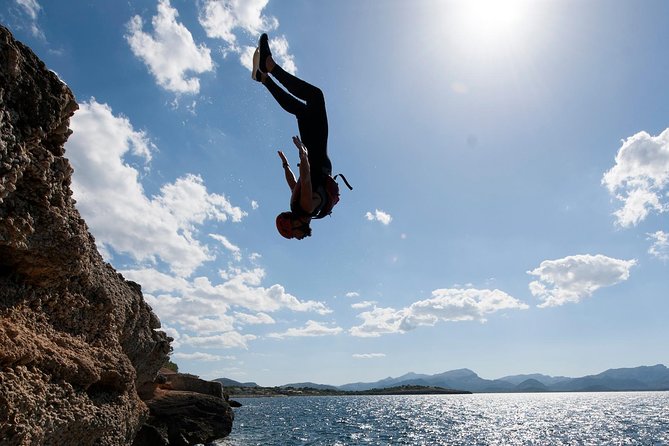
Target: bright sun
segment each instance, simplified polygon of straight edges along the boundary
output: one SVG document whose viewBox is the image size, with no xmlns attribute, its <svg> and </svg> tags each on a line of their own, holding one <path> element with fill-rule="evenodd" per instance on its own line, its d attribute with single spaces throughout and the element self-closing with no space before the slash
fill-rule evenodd
<svg viewBox="0 0 669 446">
<path fill-rule="evenodd" d="M 508 44 L 525 34 L 527 24 L 528 6 L 531 0 L 459 0 L 455 5 L 456 23 L 461 27 L 462 37 L 477 46 L 496 46 L 502 44 Z"/>
</svg>

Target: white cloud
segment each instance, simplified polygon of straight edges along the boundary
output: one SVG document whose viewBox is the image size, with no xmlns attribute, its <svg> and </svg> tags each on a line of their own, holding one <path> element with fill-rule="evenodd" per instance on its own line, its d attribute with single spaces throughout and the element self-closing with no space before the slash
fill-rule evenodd
<svg viewBox="0 0 669 446">
<path fill-rule="evenodd" d="M 351 308 L 356 309 L 361 309 L 371 307 L 373 306 L 378 302 L 374 301 L 360 301 L 362 302 L 355 303 L 351 305 Z"/>
<path fill-rule="evenodd" d="M 183 341 L 185 335 L 189 333 L 196 336 L 218 334 L 235 330 L 235 320 L 233 316 L 228 314 L 229 306 L 222 302 L 217 302 L 212 299 L 208 300 L 195 297 L 167 294 L 156 295 L 145 293 L 144 298 L 161 320 L 170 326 L 178 329 L 181 335 L 180 341 Z"/>
<path fill-rule="evenodd" d="M 361 295 L 357 292 L 351 291 L 353 292 L 348 292 L 344 295 L 347 297 L 352 298 L 358 297 Z"/>
<path fill-rule="evenodd" d="M 350 334 L 359 337 L 377 337 L 383 334 L 395 333 L 399 333 L 403 332 L 400 328 L 401 323 L 404 313 L 407 309 L 399 310 L 399 311 L 392 308 L 381 308 L 375 307 L 373 310 L 364 312 L 357 316 L 363 320 L 363 324 L 350 329 Z"/>
<path fill-rule="evenodd" d="M 257 210 L 259 208 L 259 204 L 256 200 L 252 200 L 251 202 L 251 206 L 253 210 Z"/>
<path fill-rule="evenodd" d="M 297 72 L 297 68 L 295 63 L 294 56 L 290 54 L 288 39 L 284 35 L 274 38 L 275 37 L 270 38 L 269 43 L 272 53 L 273 59 L 286 71 L 295 75 Z M 255 46 L 244 46 L 239 51 L 240 63 L 251 72 L 253 56 L 255 50 Z"/>
<path fill-rule="evenodd" d="M 206 348 L 239 348 L 248 349 L 248 342 L 258 338 L 254 335 L 243 335 L 237 332 L 231 331 L 220 334 L 209 336 L 196 336 L 184 335 L 182 338 L 182 343 L 189 345 Z"/>
<path fill-rule="evenodd" d="M 271 37 L 269 40 L 270 47 L 272 51 L 272 57 L 284 70 L 292 74 L 297 74 L 297 68 L 294 60 L 294 56 L 289 53 L 289 42 L 285 36 L 282 35 L 277 37 Z"/>
<path fill-rule="evenodd" d="M 358 359 L 372 359 L 386 357 L 386 354 L 382 353 L 368 353 L 364 354 L 353 354 L 352 357 Z"/>
<path fill-rule="evenodd" d="M 323 303 L 314 301 L 301 301 L 296 297 L 286 292 L 282 285 L 275 284 L 267 288 L 260 286 L 261 282 L 265 275 L 265 271 L 261 268 L 255 268 L 250 270 L 234 271 L 223 284 L 212 284 L 208 277 L 198 277 L 193 280 L 192 287 L 189 291 L 189 296 L 212 299 L 228 304 L 246 308 L 260 312 L 271 312 L 283 309 L 300 312 L 314 312 L 324 315 L 332 312 Z"/>
<path fill-rule="evenodd" d="M 390 333 L 404 333 L 420 326 L 432 326 L 441 321 L 453 321 L 476 320 L 484 322 L 488 314 L 509 309 L 528 309 L 527 305 L 500 290 L 476 289 L 437 289 L 432 292 L 432 298 L 415 302 L 408 307 L 398 310 L 391 308 L 380 308 L 376 307 L 372 310 L 361 313 L 358 317 L 363 320 L 363 324 L 352 328 L 350 332 L 353 336 L 364 337 L 374 337 Z"/>
<path fill-rule="evenodd" d="M 142 285 L 145 299 L 161 320 L 178 335 L 180 345 L 188 344 L 197 346 L 206 345 L 212 347 L 219 343 L 225 346 L 246 348 L 246 341 L 253 339 L 239 332 L 242 326 L 262 324 L 275 324 L 274 319 L 267 313 L 282 310 L 326 314 L 332 312 L 322 302 L 302 301 L 284 291 L 280 285 L 274 285 L 268 288 L 261 286 L 265 273 L 261 268 L 246 270 L 236 268 L 228 271 L 223 283 L 213 285 L 208 277 L 199 277 L 189 280 L 179 277 L 173 277 L 150 268 L 139 268 L 120 271 L 125 277 Z M 230 340 L 225 342 L 216 336 L 231 336 Z M 239 311 L 240 308 L 249 311 Z"/>
<path fill-rule="evenodd" d="M 122 270 L 122 274 L 128 279 L 138 283 L 142 286 L 142 291 L 146 293 L 154 293 L 162 291 L 164 292 L 185 291 L 189 288 L 189 281 L 181 277 L 176 277 L 172 275 L 166 274 L 152 268 L 137 268 L 133 269 Z"/>
<path fill-rule="evenodd" d="M 648 253 L 659 259 L 664 261 L 669 260 L 669 233 L 662 231 L 657 231 L 654 233 L 648 233 L 648 240 L 652 241 L 653 243 L 649 249 Z"/>
<path fill-rule="evenodd" d="M 17 4 L 30 20 L 30 30 L 34 37 L 38 38 L 42 40 L 46 40 L 44 33 L 37 23 L 38 16 L 42 8 L 37 0 L 16 0 Z"/>
<path fill-rule="evenodd" d="M 177 21 L 178 13 L 176 9 L 171 7 L 169 0 L 160 0 L 158 4 L 158 14 L 152 18 L 153 35 L 143 31 L 143 19 L 139 16 L 133 16 L 127 25 L 128 32 L 125 37 L 134 54 L 144 62 L 157 80 L 160 86 L 175 93 L 198 93 L 200 88 L 199 78 L 190 73 L 200 74 L 213 70 L 214 65 L 210 55 L 210 50 L 204 45 L 197 45 L 188 29 Z"/>
<path fill-rule="evenodd" d="M 227 360 L 233 360 L 236 358 L 233 356 L 227 356 L 215 355 L 207 353 L 200 352 L 188 353 L 182 353 L 179 352 L 171 354 L 171 358 L 178 359 L 200 361 L 207 362 L 211 362 Z"/>
<path fill-rule="evenodd" d="M 218 241 L 228 250 L 232 253 L 234 257 L 237 261 L 241 260 L 241 251 L 239 247 L 231 243 L 225 236 L 218 234 L 209 234 L 210 237 Z"/>
<path fill-rule="evenodd" d="M 170 337 L 174 339 L 171 343 L 171 346 L 176 349 L 180 347 L 181 346 L 180 339 L 180 333 L 176 329 L 165 324 L 166 323 L 161 323 L 161 328 L 160 328 L 156 330 L 163 331 Z"/>
<path fill-rule="evenodd" d="M 222 39 L 233 47 L 236 46 L 237 38 L 234 31 L 240 29 L 254 36 L 264 32 L 275 30 L 278 26 L 278 21 L 275 17 L 263 15 L 262 11 L 266 6 L 269 0 L 206 0 L 200 4 L 199 20 L 206 32 L 208 37 Z"/>
<path fill-rule="evenodd" d="M 328 327 L 318 322 L 309 319 L 304 327 L 300 328 L 290 328 L 286 331 L 282 333 L 272 333 L 268 334 L 268 337 L 281 339 L 288 337 L 307 337 L 326 336 L 339 334 L 344 330 L 340 327 Z"/>
<path fill-rule="evenodd" d="M 236 312 L 234 315 L 236 321 L 242 324 L 248 324 L 252 325 L 263 324 L 275 324 L 275 320 L 267 314 L 261 312 L 254 315 L 249 314 L 245 313 Z"/>
<path fill-rule="evenodd" d="M 38 15 L 42 8 L 39 3 L 35 0 L 16 0 L 16 2 L 28 15 L 32 20 L 36 20 Z"/>
<path fill-rule="evenodd" d="M 624 227 L 636 225 L 643 220 L 653 211 L 660 213 L 669 211 L 669 205 L 662 198 L 667 196 L 667 186 L 669 182 L 669 127 L 659 135 L 654 137 L 643 131 L 625 139 L 616 156 L 616 165 L 603 175 L 602 182 L 617 199 L 623 202 L 623 207 L 614 213 L 618 224 Z"/>
<path fill-rule="evenodd" d="M 536 276 L 540 279 L 529 284 L 530 292 L 544 302 L 538 306 L 542 308 L 562 305 L 569 302 L 575 303 L 591 295 L 600 288 L 614 285 L 629 278 L 631 268 L 636 264 L 636 260 L 621 260 L 599 255 L 575 255 L 560 259 L 543 261 L 538 268 L 527 273 Z"/>
<path fill-rule="evenodd" d="M 227 43 L 223 53 L 234 53 L 239 55 L 240 63 L 250 71 L 252 67 L 252 58 L 256 45 L 255 41 L 263 31 L 271 34 L 269 43 L 274 60 L 285 70 L 293 74 L 297 74 L 297 68 L 294 60 L 294 56 L 290 54 L 288 39 L 283 35 L 273 36 L 271 32 L 278 28 L 279 22 L 275 17 L 264 15 L 263 11 L 269 0 L 206 0 L 200 4 L 199 21 L 205 30 L 208 37 L 221 39 Z M 243 45 L 238 43 L 238 35 L 239 31 L 254 39 L 253 45 Z"/>
<path fill-rule="evenodd" d="M 247 214 L 231 204 L 225 196 L 208 192 L 201 177 L 189 174 L 162 186 L 157 196 L 147 197 L 139 180 L 140 172 L 128 162 L 131 154 L 148 163 L 155 148 L 144 132 L 134 130 L 128 118 L 114 116 L 109 106 L 92 100 L 81 104 L 71 121 L 72 134 L 66 145 L 67 154 L 74 168 L 72 188 L 79 209 L 93 233 L 102 252 L 108 252 L 108 247 L 119 253 L 126 253 L 138 261 L 155 263 L 159 259 L 167 263 L 172 271 L 181 276 L 189 276 L 201 264 L 214 258 L 208 247 L 196 239 L 198 227 L 207 220 L 239 222 Z"/>
<path fill-rule="evenodd" d="M 373 213 L 368 211 L 365 215 L 366 219 L 370 221 L 377 221 L 385 225 L 389 225 L 392 220 L 392 216 L 382 210 L 376 209 Z"/>
</svg>

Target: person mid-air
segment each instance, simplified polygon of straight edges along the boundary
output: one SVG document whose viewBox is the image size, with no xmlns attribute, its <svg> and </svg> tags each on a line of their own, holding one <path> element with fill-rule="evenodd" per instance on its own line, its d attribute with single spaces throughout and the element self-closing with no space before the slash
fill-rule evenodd
<svg viewBox="0 0 669 446">
<path fill-rule="evenodd" d="M 320 89 L 283 70 L 273 59 L 269 46 L 267 34 L 262 34 L 254 54 L 252 78 L 263 84 L 283 109 L 296 116 L 300 137 L 294 136 L 293 141 L 299 153 L 299 179 L 296 179 L 283 152 L 279 149 L 278 154 L 282 162 L 286 180 L 291 190 L 290 211 L 280 213 L 275 220 L 279 233 L 286 238 L 302 239 L 311 235 L 310 223 L 312 219 L 322 218 L 329 214 L 339 198 L 337 182 L 331 177 L 332 165 L 327 152 L 328 126 L 324 95 Z M 289 91 L 287 92 L 278 86 L 271 77 L 273 77 Z M 345 183 L 351 189 L 346 179 L 342 176 Z"/>
</svg>

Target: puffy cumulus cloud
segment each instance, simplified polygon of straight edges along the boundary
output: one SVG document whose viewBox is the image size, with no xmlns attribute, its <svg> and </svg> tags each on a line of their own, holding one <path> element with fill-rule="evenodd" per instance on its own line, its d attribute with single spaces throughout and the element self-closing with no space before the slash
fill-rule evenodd
<svg viewBox="0 0 669 446">
<path fill-rule="evenodd" d="M 327 306 L 321 302 L 313 301 L 301 301 L 296 297 L 286 292 L 282 285 L 274 284 L 267 288 L 261 286 L 261 282 L 265 275 L 264 268 L 255 268 L 250 270 L 234 270 L 226 275 L 227 279 L 222 284 L 214 284 L 206 277 L 198 277 L 193 280 L 193 286 L 188 293 L 192 296 L 199 297 L 206 299 L 213 299 L 228 304 L 246 308 L 261 312 L 272 312 L 283 309 L 299 312 L 315 312 L 322 315 L 331 313 Z"/>
<path fill-rule="evenodd" d="M 276 17 L 265 15 L 263 11 L 269 0 L 206 0 L 200 3 L 199 14 L 199 21 L 205 30 L 208 37 L 221 39 L 226 43 L 224 54 L 233 53 L 238 54 L 241 64 L 250 71 L 252 67 L 252 59 L 255 48 L 255 40 L 263 32 L 268 32 L 270 36 L 270 46 L 274 60 L 288 72 L 296 75 L 297 69 L 293 56 L 289 53 L 289 43 L 284 35 L 273 36 L 271 32 L 278 28 L 279 23 Z M 252 37 L 254 41 L 254 45 L 243 45 L 238 42 L 239 33 L 243 33 Z"/>
<path fill-rule="evenodd" d="M 196 239 L 197 228 L 207 220 L 239 222 L 247 214 L 238 207 L 233 206 L 225 196 L 208 192 L 201 177 L 188 173 L 174 182 L 162 186 L 157 196 L 147 197 L 139 180 L 139 169 L 129 163 L 132 158 L 148 163 L 155 148 L 144 132 L 135 130 L 127 118 L 114 115 L 110 107 L 92 100 L 81 104 L 71 121 L 72 133 L 65 148 L 75 170 L 72 186 L 77 205 L 96 238 L 100 251 L 109 253 L 109 247 L 116 252 L 128 254 L 138 261 L 155 263 L 159 260 L 166 262 L 172 271 L 181 276 L 189 276 L 201 264 L 214 258 L 208 247 Z"/>
<path fill-rule="evenodd" d="M 512 309 L 524 310 L 530 307 L 504 292 L 497 289 L 492 290 L 486 289 L 470 289 L 439 289 L 432 292 L 432 298 L 414 303 L 409 307 L 407 313 L 401 322 L 400 327 L 404 332 L 422 325 L 433 325 L 440 321 L 458 321 L 471 320 L 486 321 L 486 315 L 503 310 Z"/>
<path fill-rule="evenodd" d="M 370 221 L 377 221 L 385 225 L 389 225 L 392 220 L 392 216 L 382 210 L 376 209 L 373 213 L 368 211 L 365 215 L 366 219 Z"/>
<path fill-rule="evenodd" d="M 182 336 L 182 343 L 185 344 L 205 348 L 237 348 L 248 349 L 248 342 L 257 339 L 257 336 L 248 334 L 244 335 L 234 331 L 232 331 L 210 336 L 194 336 L 186 335 Z"/>
<path fill-rule="evenodd" d="M 353 291 L 345 293 L 345 296 L 351 298 L 359 297 L 361 295 L 357 292 Z"/>
<path fill-rule="evenodd" d="M 615 197 L 622 202 L 623 206 L 614 213 L 618 224 L 624 227 L 636 225 L 643 220 L 653 211 L 660 213 L 665 212 L 669 209 L 666 199 L 669 180 L 669 127 L 656 137 L 642 131 L 624 140 L 615 158 L 616 165 L 603 175 L 602 183 Z"/>
<path fill-rule="evenodd" d="M 350 334 L 357 337 L 377 337 L 383 334 L 396 333 L 401 333 L 400 326 L 405 310 L 396 310 L 392 308 L 381 308 L 375 307 L 374 309 L 362 313 L 357 316 L 363 320 L 363 323 L 350 329 Z"/>
<path fill-rule="evenodd" d="M 240 312 L 236 312 L 234 315 L 236 321 L 241 324 L 257 325 L 258 324 L 275 324 L 275 320 L 267 314 L 261 312 L 254 315 Z"/>
<path fill-rule="evenodd" d="M 160 291 L 167 292 L 181 291 L 184 292 L 189 288 L 189 281 L 183 278 L 161 272 L 153 268 L 136 268 L 134 269 L 127 269 L 122 271 L 122 275 L 128 279 L 141 284 L 143 292 L 153 294 Z"/>
<path fill-rule="evenodd" d="M 232 46 L 236 46 L 237 38 L 234 31 L 240 29 L 254 36 L 264 32 L 275 30 L 278 26 L 278 21 L 275 17 L 263 15 L 263 11 L 269 0 L 206 0 L 200 3 L 199 20 L 206 32 L 208 37 L 222 39 Z"/>
<path fill-rule="evenodd" d="M 271 333 L 267 335 L 268 337 L 280 339 L 288 337 L 311 337 L 337 335 L 344 330 L 340 327 L 329 327 L 313 320 L 308 320 L 305 326 L 300 328 L 290 328 L 286 331 L 282 333 Z"/>
<path fill-rule="evenodd" d="M 623 260 L 612 258 L 602 255 L 575 255 L 560 259 L 543 261 L 538 268 L 527 272 L 531 275 L 538 276 L 538 280 L 531 282 L 529 286 L 531 293 L 543 301 L 538 307 L 549 307 L 558 306 L 571 302 L 575 303 L 591 295 L 600 288 L 614 285 L 629 278 L 631 268 L 636 264 L 636 260 Z"/>
<path fill-rule="evenodd" d="M 179 345 L 215 347 L 233 347 L 246 348 L 248 341 L 256 339 L 254 335 L 245 334 L 240 331 L 246 326 L 262 324 L 274 324 L 275 320 L 267 313 L 283 310 L 299 312 L 314 312 L 318 314 L 326 314 L 332 312 L 322 302 L 302 301 L 284 291 L 280 285 L 274 285 L 268 288 L 263 287 L 264 270 L 257 268 L 250 270 L 235 268 L 226 272 L 223 283 L 213 284 L 208 277 L 197 277 L 189 280 L 179 277 L 173 277 L 151 268 L 138 268 L 120 271 L 124 277 L 141 284 L 145 292 L 145 299 L 166 326 L 171 327 L 171 333 L 177 334 Z M 221 339 L 227 336 L 232 338 L 226 342 Z"/>
<path fill-rule="evenodd" d="M 177 359 L 198 361 L 209 362 L 213 362 L 227 360 L 234 360 L 237 359 L 233 356 L 229 356 L 215 355 L 207 353 L 200 352 L 188 353 L 184 353 L 178 352 L 171 355 L 171 358 Z"/>
<path fill-rule="evenodd" d="M 144 62 L 157 81 L 160 86 L 171 92 L 194 94 L 198 93 L 200 88 L 199 78 L 191 75 L 191 73 L 199 74 L 214 70 L 214 66 L 209 49 L 204 45 L 197 45 L 194 41 L 191 33 L 185 26 L 177 21 L 178 13 L 176 9 L 171 6 L 169 0 L 159 0 L 157 16 L 152 17 L 153 35 L 143 31 L 143 19 L 139 16 L 133 16 L 127 25 L 127 33 L 125 37 L 133 53 Z"/>
<path fill-rule="evenodd" d="M 364 354 L 353 354 L 352 357 L 358 359 L 370 359 L 381 358 L 386 357 L 386 354 L 382 353 L 366 353 Z"/>
<path fill-rule="evenodd" d="M 648 253 L 659 259 L 664 261 L 669 260 L 669 233 L 662 231 L 656 231 L 655 233 L 651 233 L 647 234 L 649 240 L 653 242 L 651 246 L 648 251 Z"/>
<path fill-rule="evenodd" d="M 383 334 L 394 333 L 404 333 L 420 326 L 432 326 L 439 322 L 474 320 L 485 322 L 487 314 L 510 309 L 528 309 L 527 305 L 500 290 L 476 289 L 438 289 L 433 291 L 431 298 L 415 302 L 409 306 L 399 310 L 391 308 L 377 308 L 361 313 L 358 317 L 364 320 L 362 324 L 353 328 L 349 331 L 353 336 L 364 337 L 377 337 Z"/>
<path fill-rule="evenodd" d="M 182 342 L 186 333 L 193 335 L 210 335 L 235 330 L 235 319 L 229 312 L 229 306 L 225 303 L 197 298 L 186 297 L 170 294 L 153 294 L 145 293 L 144 296 L 146 301 L 156 313 L 162 322 L 178 330 L 180 334 L 180 341 Z"/>
</svg>

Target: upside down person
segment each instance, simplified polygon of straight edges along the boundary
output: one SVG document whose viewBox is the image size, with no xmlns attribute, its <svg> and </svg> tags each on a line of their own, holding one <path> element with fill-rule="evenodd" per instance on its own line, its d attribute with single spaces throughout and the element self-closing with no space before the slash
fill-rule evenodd
<svg viewBox="0 0 669 446">
<path fill-rule="evenodd" d="M 280 213 L 276 219 L 276 226 L 282 236 L 289 239 L 294 238 L 299 240 L 311 236 L 310 221 L 314 218 L 319 218 L 324 208 L 332 206 L 326 188 L 326 183 L 332 172 L 332 165 L 327 153 L 328 125 L 324 96 L 321 90 L 283 70 L 273 59 L 269 46 L 267 33 L 261 35 L 259 45 L 254 54 L 253 79 L 263 84 L 283 109 L 296 117 L 301 139 L 293 136 L 293 141 L 299 152 L 299 179 L 296 180 L 286 157 L 282 151 L 278 151 L 283 167 L 286 180 L 291 190 L 290 211 Z M 276 84 L 272 77 L 286 88 L 287 92 Z"/>
</svg>

